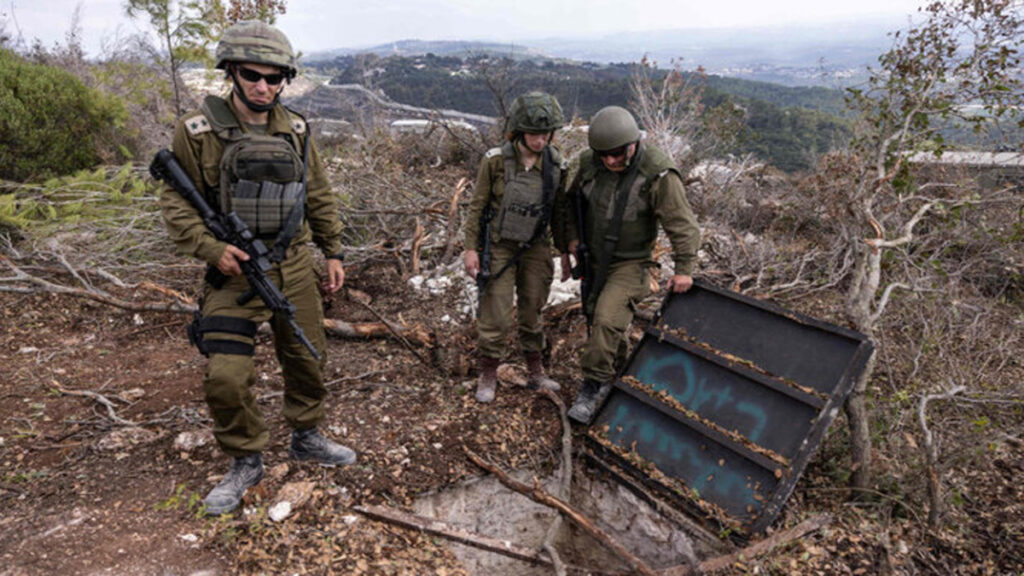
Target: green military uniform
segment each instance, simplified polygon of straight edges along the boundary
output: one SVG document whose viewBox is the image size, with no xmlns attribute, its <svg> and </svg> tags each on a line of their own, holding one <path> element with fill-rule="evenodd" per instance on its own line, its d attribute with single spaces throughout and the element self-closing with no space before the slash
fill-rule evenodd
<svg viewBox="0 0 1024 576">
<path fill-rule="evenodd" d="M 234 276 L 218 288 L 205 283 L 201 311 L 203 318 L 234 318 L 251 322 L 252 329 L 204 333 L 205 344 L 212 346 L 203 385 L 214 422 L 214 433 L 221 448 L 235 458 L 260 451 L 268 441 L 268 431 L 250 389 L 255 380 L 252 352 L 256 325 L 270 319 L 273 330 L 275 350 L 283 371 L 285 386 L 283 415 L 294 430 L 314 429 L 324 416 L 323 361 L 317 361 L 294 336 L 286 322 L 273 316 L 258 296 L 241 306 L 236 303 L 237 297 L 249 288 L 244 276 Z M 309 145 L 304 219 L 281 260 L 268 274 L 297 309 L 296 320 L 322 357 L 326 345 L 322 322 L 323 314 L 314 261 L 306 244 L 312 239 L 328 257 L 341 254 L 341 229 L 336 204 L 315 146 Z M 177 125 L 173 141 L 173 153 L 211 205 L 223 208 L 221 160 L 229 141 L 264 128 L 240 123 L 232 101 L 208 96 L 202 110 L 186 115 Z M 171 238 L 181 252 L 214 265 L 223 253 L 226 245 L 214 237 L 188 202 L 168 187 L 161 196 L 161 207 Z M 278 103 L 270 111 L 265 133 L 286 140 L 301 156 L 309 134 L 304 120 Z"/>
<path fill-rule="evenodd" d="M 633 318 L 635 306 L 651 293 L 649 273 L 657 264 L 651 259 L 659 221 L 670 241 L 676 274 L 692 275 L 700 242 L 699 227 L 686 198 L 683 182 L 670 157 L 656 148 L 639 142 L 633 160 L 639 173 L 628 194 L 617 245 L 612 254 L 603 289 L 597 294 L 591 294 L 584 306 L 592 320 L 592 331 L 584 347 L 581 363 L 584 379 L 605 382 L 615 376 L 617 361 L 623 361 L 628 347 L 626 331 Z M 586 243 L 590 251 L 589 269 L 584 273 L 593 279 L 604 248 L 604 239 L 613 218 L 617 188 L 621 179 L 628 177 L 628 172 L 616 173 L 608 170 L 589 148 L 580 154 L 580 168 L 571 187 L 571 193 L 581 192 L 586 200 L 584 218 Z M 568 218 L 559 223 L 566 228 L 566 242 L 580 239 L 574 219 Z M 564 251 L 568 245 L 558 245 Z"/>
<path fill-rule="evenodd" d="M 498 359 L 504 357 L 508 333 L 511 323 L 515 293 L 519 342 L 524 353 L 540 353 L 545 345 L 542 327 L 541 309 L 547 300 L 553 278 L 552 243 L 550 224 L 543 230 L 515 264 L 510 266 L 498 277 L 490 280 L 481 299 L 478 327 L 478 347 L 482 356 Z M 481 215 L 488 204 L 494 217 L 491 224 L 492 275 L 505 267 L 519 249 L 519 242 L 503 238 L 502 226 L 506 219 L 502 209 L 507 187 L 522 187 L 535 191 L 540 198 L 544 158 L 543 154 L 529 170 L 524 167 L 517 145 L 510 141 L 501 147 L 490 150 L 481 163 L 464 230 L 464 244 L 469 250 L 478 247 Z M 558 150 L 552 147 L 554 187 L 552 201 L 554 205 L 565 205 L 565 164 Z"/>
</svg>

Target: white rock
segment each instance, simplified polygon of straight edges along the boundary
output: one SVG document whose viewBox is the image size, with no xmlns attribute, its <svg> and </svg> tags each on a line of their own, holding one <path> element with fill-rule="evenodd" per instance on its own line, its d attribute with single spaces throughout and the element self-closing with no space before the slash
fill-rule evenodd
<svg viewBox="0 0 1024 576">
<path fill-rule="evenodd" d="M 275 522 L 280 522 L 287 518 L 291 514 L 292 506 L 290 502 L 286 501 L 281 501 L 271 507 L 268 512 L 268 516 Z"/>
<path fill-rule="evenodd" d="M 187 542 L 192 543 L 196 543 L 199 537 L 194 534 L 189 533 L 185 534 L 179 536 L 179 538 Z"/>
<path fill-rule="evenodd" d="M 354 515 L 347 515 L 342 518 L 344 523 L 348 526 L 350 526 L 354 524 L 358 521 L 358 517 Z"/>
<path fill-rule="evenodd" d="M 30 347 L 23 347 L 19 349 L 19 353 L 24 354 L 29 354 L 38 352 L 39 350 L 38 348 L 29 346 Z"/>
<path fill-rule="evenodd" d="M 174 449 L 179 452 L 190 452 L 199 447 L 209 444 L 213 439 L 212 433 L 207 429 L 202 431 L 186 431 L 178 434 L 174 441 Z"/>
<path fill-rule="evenodd" d="M 145 323 L 143 319 L 140 314 L 136 313 L 134 315 L 132 320 L 134 325 L 139 326 L 143 325 Z"/>
</svg>

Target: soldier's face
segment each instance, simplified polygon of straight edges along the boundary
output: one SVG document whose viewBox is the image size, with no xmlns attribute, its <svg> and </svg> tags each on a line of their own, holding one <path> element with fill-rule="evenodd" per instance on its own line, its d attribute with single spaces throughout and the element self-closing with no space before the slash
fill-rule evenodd
<svg viewBox="0 0 1024 576">
<path fill-rule="evenodd" d="M 622 172 L 627 168 L 629 159 L 635 154 L 636 147 L 636 143 L 633 143 L 611 151 L 606 151 L 596 152 L 599 156 L 605 168 L 612 172 Z"/>
<path fill-rule="evenodd" d="M 258 105 L 269 104 L 281 89 L 284 84 L 280 81 L 276 84 L 268 83 L 266 77 L 280 77 L 281 70 L 274 66 L 252 63 L 242 63 L 235 65 L 240 69 L 236 77 L 240 87 L 251 102 Z M 260 76 L 256 81 L 248 80 L 246 76 L 255 77 Z M 244 70 L 251 73 L 244 75 Z"/>
<path fill-rule="evenodd" d="M 550 131 L 545 133 L 537 133 L 539 134 L 527 133 L 523 133 L 523 141 L 526 147 L 531 151 L 535 153 L 541 153 L 548 143 L 551 135 Z"/>
</svg>

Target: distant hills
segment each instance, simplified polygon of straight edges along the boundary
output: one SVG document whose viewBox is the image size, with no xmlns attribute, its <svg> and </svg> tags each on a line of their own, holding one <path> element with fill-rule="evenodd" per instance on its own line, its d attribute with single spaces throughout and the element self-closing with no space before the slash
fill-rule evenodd
<svg viewBox="0 0 1024 576">
<path fill-rule="evenodd" d="M 565 60 L 600 63 L 622 63 L 639 61 L 644 55 L 666 68 L 674 58 L 680 60 L 683 68 L 693 69 L 700 65 L 711 74 L 795 86 L 847 86 L 864 79 L 866 67 L 875 64 L 877 57 L 890 46 L 889 32 L 906 27 L 907 21 L 898 17 L 886 16 L 811 25 L 803 24 L 783 27 L 692 29 L 685 28 L 582 37 L 556 37 L 530 40 L 523 42 L 409 40 L 359 48 L 346 48 L 309 54 L 306 62 L 330 60 L 336 57 L 361 53 L 374 53 L 380 56 L 415 56 L 429 54 L 464 57 L 474 54 L 494 54 L 525 60 Z"/>
</svg>

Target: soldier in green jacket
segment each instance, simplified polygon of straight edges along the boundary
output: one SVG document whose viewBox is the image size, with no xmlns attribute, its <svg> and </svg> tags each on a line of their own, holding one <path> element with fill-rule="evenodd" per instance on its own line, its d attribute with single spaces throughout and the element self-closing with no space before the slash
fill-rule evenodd
<svg viewBox="0 0 1024 576">
<path fill-rule="evenodd" d="M 555 131 L 563 125 L 562 109 L 554 96 L 540 92 L 530 92 L 517 98 L 510 107 L 506 123 L 507 137 L 503 146 L 489 150 L 481 163 L 464 230 L 465 251 L 463 257 L 466 273 L 474 279 L 480 274 L 490 275 L 481 294 L 478 318 L 478 346 L 480 369 L 475 398 L 481 403 L 492 402 L 495 396 L 497 367 L 504 355 L 514 307 L 516 311 L 519 341 L 528 368 L 528 385 L 532 388 L 559 389 L 559 385 L 545 374 L 542 364 L 542 352 L 545 346 L 541 310 L 547 300 L 553 276 L 552 235 L 552 212 L 565 206 L 565 161 L 552 143 Z M 489 261 L 488 269 L 480 270 Z"/>
<path fill-rule="evenodd" d="M 305 120 L 279 103 L 280 92 L 297 72 L 294 53 L 286 36 L 274 27 L 258 21 L 242 21 L 225 30 L 216 52 L 217 68 L 224 69 L 234 88 L 226 98 L 207 96 L 200 110 L 185 115 L 175 128 L 173 153 L 211 206 L 225 213 L 234 210 L 271 249 L 272 268 L 268 274 L 296 308 L 295 319 L 323 358 L 326 345 L 322 307 L 314 261 L 306 243 L 314 241 L 327 258 L 324 288 L 333 293 L 341 289 L 344 279 L 341 249 L 341 227 L 337 207 L 316 149 L 312 144 Z M 247 488 L 259 482 L 264 474 L 261 453 L 268 443 L 268 431 L 250 387 L 256 382 L 253 358 L 257 325 L 269 320 L 284 381 L 283 415 L 292 429 L 290 456 L 335 465 L 352 464 L 355 452 L 322 436 L 317 429 L 325 415 L 324 361 L 318 361 L 296 338 L 285 320 L 273 314 L 257 296 L 240 305 L 239 298 L 249 288 L 238 264 L 249 256 L 233 245 L 217 240 L 191 205 L 169 187 L 161 195 L 161 208 L 171 238 L 181 252 L 207 262 L 208 268 L 200 306 L 201 312 L 191 330 L 201 352 L 209 357 L 203 384 L 218 446 L 233 459 L 229 473 L 204 499 L 206 513 L 216 515 L 235 510 Z"/>
<path fill-rule="evenodd" d="M 675 270 L 667 286 L 672 292 L 685 292 L 690 289 L 700 241 L 699 227 L 687 200 L 682 179 L 672 159 L 662 151 L 641 141 L 638 125 L 629 110 L 610 105 L 597 112 L 590 123 L 588 134 L 589 149 L 580 154 L 578 171 L 570 187 L 569 196 L 580 205 L 584 230 L 579 230 L 574 218 L 565 219 L 567 245 L 561 251 L 576 254 L 582 236 L 588 249 L 587 268 L 581 273 L 591 289 L 583 306 L 592 327 L 582 353 L 583 384 L 569 412 L 571 419 L 589 424 L 600 401 L 610 388 L 610 382 L 628 352 L 627 332 L 637 304 L 651 293 L 651 275 L 657 268 L 652 255 L 659 222 L 671 243 Z M 563 259 L 563 277 L 569 268 L 566 255 Z"/>
</svg>

